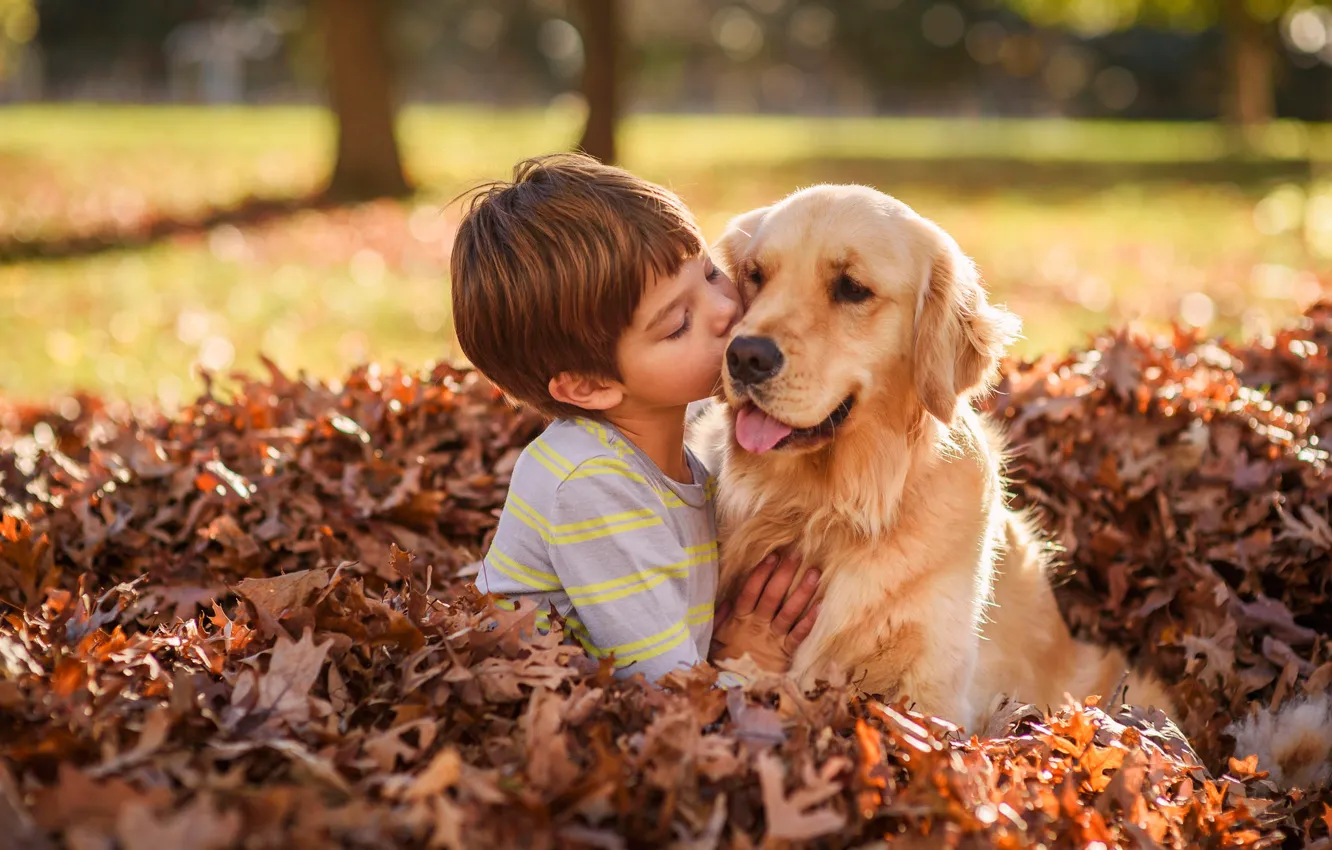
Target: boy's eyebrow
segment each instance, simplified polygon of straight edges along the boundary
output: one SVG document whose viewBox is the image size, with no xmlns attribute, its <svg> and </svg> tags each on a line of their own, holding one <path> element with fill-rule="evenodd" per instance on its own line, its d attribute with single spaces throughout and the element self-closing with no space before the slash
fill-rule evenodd
<svg viewBox="0 0 1332 850">
<path fill-rule="evenodd" d="M 687 292 L 682 292 L 661 308 L 656 312 L 646 326 L 646 331 L 651 331 L 659 324 L 685 299 Z"/>
</svg>

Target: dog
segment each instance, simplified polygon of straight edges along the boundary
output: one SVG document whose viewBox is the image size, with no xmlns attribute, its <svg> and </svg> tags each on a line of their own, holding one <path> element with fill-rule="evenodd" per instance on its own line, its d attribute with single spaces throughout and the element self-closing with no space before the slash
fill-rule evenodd
<svg viewBox="0 0 1332 850">
<path fill-rule="evenodd" d="M 1002 480 L 1006 443 L 996 424 L 974 409 L 973 398 L 988 386 L 1020 325 L 1015 315 L 989 303 L 975 266 L 945 231 L 898 200 L 869 187 L 821 185 L 799 191 L 779 203 L 737 216 L 715 248 L 716 259 L 737 283 L 748 308 L 728 344 L 722 390 L 725 398 L 694 427 L 690 444 L 713 470 L 720 468 L 718 503 L 722 598 L 734 595 L 744 574 L 770 552 L 784 550 L 821 569 L 821 613 L 813 631 L 795 653 L 790 675 L 804 688 L 819 680 L 851 682 L 867 693 L 909 697 L 918 709 L 974 731 L 1005 696 L 1049 708 L 1094 693 L 1108 699 L 1127 674 L 1127 701 L 1174 712 L 1164 688 L 1150 676 L 1130 672 L 1123 653 L 1074 639 L 1061 616 L 1049 583 L 1047 547 L 1027 517 L 1008 509 Z"/>
</svg>

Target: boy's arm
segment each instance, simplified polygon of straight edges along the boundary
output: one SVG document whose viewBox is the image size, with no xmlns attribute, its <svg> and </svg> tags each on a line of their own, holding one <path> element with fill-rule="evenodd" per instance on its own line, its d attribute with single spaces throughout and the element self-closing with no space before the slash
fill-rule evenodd
<svg viewBox="0 0 1332 850">
<path fill-rule="evenodd" d="M 617 675 L 643 674 L 653 682 L 672 670 L 692 666 L 703 660 L 689 626 L 712 619 L 713 600 L 690 605 L 687 577 L 693 570 L 713 568 L 717 555 L 715 542 L 685 548 L 664 522 L 662 507 L 646 485 L 610 472 L 564 482 L 556 494 L 553 511 L 543 530 L 551 555 L 551 562 L 572 605 L 571 617 L 602 654 L 615 653 Z"/>
</svg>

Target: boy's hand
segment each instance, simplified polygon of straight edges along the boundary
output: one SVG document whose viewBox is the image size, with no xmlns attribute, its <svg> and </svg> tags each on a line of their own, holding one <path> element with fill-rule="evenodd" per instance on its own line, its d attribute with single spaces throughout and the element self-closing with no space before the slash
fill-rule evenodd
<svg viewBox="0 0 1332 850">
<path fill-rule="evenodd" d="M 816 590 L 820 576 L 816 569 L 809 569 L 793 591 L 791 585 L 799 565 L 793 557 L 783 557 L 779 563 L 776 555 L 769 555 L 755 568 L 746 581 L 732 608 L 721 609 L 714 635 L 713 659 L 738 658 L 748 653 L 761 668 L 771 673 L 784 673 L 789 670 L 794 652 L 810 633 L 817 617 L 819 605 L 815 604 L 805 610 Z M 789 590 L 791 596 L 782 602 Z"/>
</svg>

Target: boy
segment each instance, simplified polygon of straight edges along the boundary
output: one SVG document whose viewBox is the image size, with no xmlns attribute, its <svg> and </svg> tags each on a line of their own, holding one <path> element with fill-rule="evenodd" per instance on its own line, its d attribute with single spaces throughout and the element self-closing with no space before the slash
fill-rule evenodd
<svg viewBox="0 0 1332 850">
<path fill-rule="evenodd" d="M 474 197 L 456 235 L 451 262 L 454 319 L 461 348 L 475 366 L 512 399 L 552 416 L 553 422 L 523 453 L 514 469 L 508 499 L 476 585 L 483 591 L 553 604 L 593 656 L 613 654 L 618 676 L 643 672 L 649 680 L 705 659 L 712 638 L 717 576 L 717 534 L 713 506 L 715 480 L 684 446 L 686 407 L 716 391 L 730 330 L 744 309 L 732 281 L 712 263 L 697 223 L 677 196 L 663 188 L 590 158 L 569 153 L 519 162 L 512 182 L 492 184 Z M 782 605 L 796 567 L 769 558 L 751 575 L 730 617 L 717 627 L 718 658 L 749 655 L 772 672 L 786 672 L 791 654 L 812 628 L 817 606 L 804 613 L 819 578 L 813 569 Z"/>
</svg>

